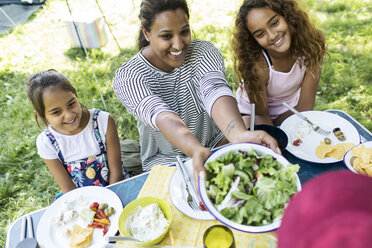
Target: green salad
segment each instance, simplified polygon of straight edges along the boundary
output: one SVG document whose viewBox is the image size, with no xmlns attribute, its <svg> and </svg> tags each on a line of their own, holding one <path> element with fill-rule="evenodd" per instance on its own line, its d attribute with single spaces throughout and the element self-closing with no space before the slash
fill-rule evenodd
<svg viewBox="0 0 372 248">
<path fill-rule="evenodd" d="M 261 156 L 253 149 L 248 152 L 242 151 L 235 153 L 232 151 L 226 156 L 207 163 L 206 166 L 207 173 L 206 184 L 207 194 L 216 209 L 225 217 L 235 222 L 245 225 L 258 226 L 270 224 L 279 219 L 281 219 L 285 205 L 293 194 L 297 192 L 296 178 L 295 174 L 299 169 L 299 165 L 289 164 L 285 167 L 273 157 L 270 154 Z"/>
</svg>

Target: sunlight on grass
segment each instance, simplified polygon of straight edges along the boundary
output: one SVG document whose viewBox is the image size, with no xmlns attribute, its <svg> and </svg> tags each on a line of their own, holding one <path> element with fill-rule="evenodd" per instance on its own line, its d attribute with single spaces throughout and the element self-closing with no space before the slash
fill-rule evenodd
<svg viewBox="0 0 372 248">
<path fill-rule="evenodd" d="M 60 190 L 37 153 L 35 142 L 37 136 L 41 130 L 36 126 L 31 106 L 25 94 L 25 83 L 32 74 L 46 69 L 53 68 L 65 74 L 76 87 L 81 101 L 89 108 L 97 108 L 104 109 L 98 90 L 102 91 L 108 110 L 115 118 L 121 139 L 129 138 L 138 140 L 138 133 L 134 116 L 128 114 L 113 92 L 112 81 L 116 68 L 129 59 L 137 53 L 136 43 L 139 27 L 138 15 L 140 0 L 134 1 L 134 6 L 131 0 L 111 0 L 99 1 L 102 9 L 121 48 L 121 52 L 109 33 L 109 42 L 100 49 L 87 49 L 97 77 L 99 89 L 94 79 L 92 71 L 83 51 L 78 48 L 71 48 L 70 40 L 64 22 L 68 14 L 65 0 L 47 0 L 44 8 L 35 13 L 27 23 L 17 26 L 9 34 L 0 36 L 0 110 L 2 114 L 0 121 L 0 168 L 0 246 L 4 247 L 6 230 L 13 221 L 24 214 L 49 205 L 55 196 Z M 327 48 L 332 58 L 324 60 L 322 77 L 318 89 L 315 109 L 321 110 L 332 109 L 339 109 L 348 113 L 372 131 L 372 13 L 372 3 L 368 0 L 302 0 L 301 3 L 305 6 L 316 26 L 324 31 L 327 41 Z M 228 82 L 235 89 L 230 45 L 235 15 L 243 0 L 189 0 L 191 17 L 190 22 L 195 38 L 211 41 L 221 52 L 224 57 Z M 75 0 L 72 9 L 84 8 L 97 10 L 94 0 Z"/>
</svg>

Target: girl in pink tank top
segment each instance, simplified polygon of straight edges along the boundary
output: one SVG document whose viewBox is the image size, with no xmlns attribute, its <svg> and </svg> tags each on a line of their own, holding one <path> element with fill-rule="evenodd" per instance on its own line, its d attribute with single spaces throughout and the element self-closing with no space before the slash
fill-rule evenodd
<svg viewBox="0 0 372 248">
<path fill-rule="evenodd" d="M 235 28 L 233 40 L 233 49 L 235 57 L 234 65 L 235 71 L 239 78 L 238 89 L 236 93 L 239 109 L 248 125 L 251 113 L 250 104 L 255 102 L 256 110 L 255 124 L 263 124 L 280 125 L 283 120 L 292 114 L 281 103 L 286 102 L 300 111 L 312 110 L 321 73 L 322 60 L 325 53 L 325 40 L 321 31 L 315 28 L 304 11 L 300 8 L 295 0 L 245 0 L 240 8 L 235 21 Z"/>
</svg>

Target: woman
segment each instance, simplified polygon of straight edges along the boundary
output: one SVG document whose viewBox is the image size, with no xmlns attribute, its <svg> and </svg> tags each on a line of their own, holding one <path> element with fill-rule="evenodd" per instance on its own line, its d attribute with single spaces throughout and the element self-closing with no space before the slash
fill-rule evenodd
<svg viewBox="0 0 372 248">
<path fill-rule="evenodd" d="M 250 132 L 245 128 L 232 92 L 225 78 L 223 58 L 216 48 L 209 42 L 197 40 L 191 40 L 191 35 L 189 23 L 189 10 L 185 0 L 142 0 L 139 17 L 141 22 L 141 28 L 138 40 L 139 52 L 117 70 L 114 80 L 114 91 L 128 111 L 133 114 L 138 121 L 138 127 L 140 135 L 141 155 L 144 171 L 148 171 L 156 164 L 164 165 L 174 163 L 176 155 L 187 156 L 193 158 L 194 176 L 195 180 L 200 171 L 204 171 L 203 163 L 211 153 L 210 149 L 226 143 L 249 142 L 264 144 L 280 154 L 280 151 L 275 140 L 265 132 L 261 131 Z"/>
</svg>

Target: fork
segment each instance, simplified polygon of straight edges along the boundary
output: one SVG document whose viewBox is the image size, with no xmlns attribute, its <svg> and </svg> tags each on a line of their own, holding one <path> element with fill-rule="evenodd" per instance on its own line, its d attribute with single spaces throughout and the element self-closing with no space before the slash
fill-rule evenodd
<svg viewBox="0 0 372 248">
<path fill-rule="evenodd" d="M 309 120 L 303 115 L 295 109 L 289 105 L 285 102 L 281 103 L 299 117 L 305 121 L 311 126 L 314 131 L 326 136 L 332 132 L 323 129 L 317 125 L 316 125 Z"/>
<path fill-rule="evenodd" d="M 188 195 L 187 198 L 188 205 L 195 211 L 200 211 L 200 209 L 198 205 L 197 205 L 193 199 L 193 198 L 190 193 L 187 184 L 186 185 L 186 190 Z"/>
<path fill-rule="evenodd" d="M 195 203 L 194 199 L 191 194 L 190 191 L 189 186 L 187 182 L 187 178 L 186 171 L 184 171 L 183 167 L 181 163 L 182 163 L 182 161 L 179 156 L 176 156 L 177 160 L 176 165 L 181 172 L 182 176 L 184 180 L 185 186 L 187 193 L 187 202 L 190 207 L 191 208 L 195 211 L 201 211 L 201 210 L 198 205 L 198 204 Z"/>
</svg>

